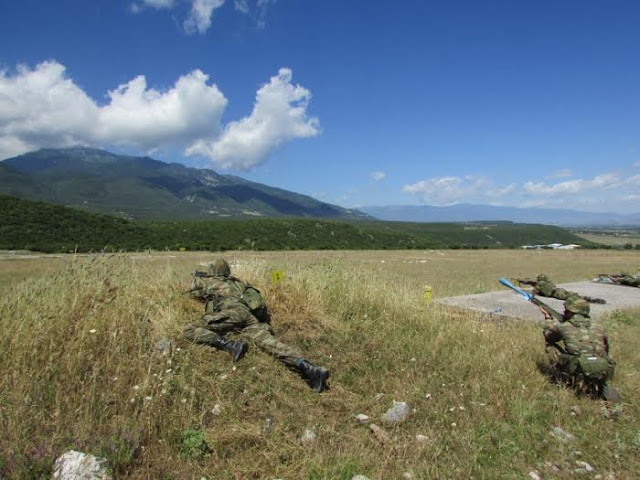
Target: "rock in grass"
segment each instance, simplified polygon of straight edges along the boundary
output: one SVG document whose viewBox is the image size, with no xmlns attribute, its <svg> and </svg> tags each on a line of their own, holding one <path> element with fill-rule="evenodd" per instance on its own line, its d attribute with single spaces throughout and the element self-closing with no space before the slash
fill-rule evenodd
<svg viewBox="0 0 640 480">
<path fill-rule="evenodd" d="M 583 469 L 587 472 L 594 472 L 595 470 L 589 463 L 582 461 L 577 461 L 575 462 L 578 467 Z"/>
<path fill-rule="evenodd" d="M 363 475 L 356 475 L 352 477 L 351 480 L 370 480 L 369 478 Z"/>
<path fill-rule="evenodd" d="M 272 418 L 266 418 L 265 423 L 264 430 L 267 434 L 272 432 L 274 428 L 274 422 Z"/>
<path fill-rule="evenodd" d="M 367 415 L 363 414 L 359 414 L 355 416 L 356 419 L 359 423 L 364 424 L 368 423 L 370 418 Z"/>
<path fill-rule="evenodd" d="M 111 480 L 112 477 L 108 474 L 104 465 L 106 459 L 96 457 L 92 455 L 72 450 L 71 449 L 55 460 L 53 478 L 61 480 Z"/>
<path fill-rule="evenodd" d="M 389 435 L 385 430 L 378 426 L 372 423 L 369 427 L 372 432 L 377 439 L 382 443 L 386 443 L 390 440 L 390 436 Z"/>
<path fill-rule="evenodd" d="M 317 437 L 316 433 L 313 430 L 309 429 L 305 429 L 305 430 L 300 440 L 300 443 L 304 445 L 308 445 L 314 443 Z"/>
<path fill-rule="evenodd" d="M 541 480 L 541 476 L 540 475 L 537 471 L 533 470 L 535 471 L 530 471 L 528 475 L 531 480 Z"/>
<path fill-rule="evenodd" d="M 556 426 L 555 426 L 551 428 L 551 435 L 566 443 L 575 440 L 575 436 Z"/>
<path fill-rule="evenodd" d="M 410 408 L 408 404 L 404 402 L 394 402 L 394 405 L 384 414 L 382 418 L 385 423 L 391 425 L 397 424 L 402 422 L 409 416 L 410 412 Z"/>
<path fill-rule="evenodd" d="M 170 353 L 173 347 L 173 342 L 168 338 L 162 338 L 155 344 L 154 349 L 154 350 L 159 352 L 164 355 Z"/>
</svg>

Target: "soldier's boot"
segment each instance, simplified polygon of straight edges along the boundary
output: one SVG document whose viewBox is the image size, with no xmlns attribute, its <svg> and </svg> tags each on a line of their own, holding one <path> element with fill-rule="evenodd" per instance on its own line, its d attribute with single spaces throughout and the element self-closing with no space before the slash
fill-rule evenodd
<svg viewBox="0 0 640 480">
<path fill-rule="evenodd" d="M 584 299 L 588 301 L 587 302 L 591 303 L 600 304 L 606 304 L 606 300 L 600 298 L 596 298 L 587 296 L 583 296 Z"/>
<path fill-rule="evenodd" d="M 612 387 L 608 384 L 605 384 L 602 388 L 600 393 L 602 398 L 607 401 L 614 403 L 621 403 L 621 397 L 619 393 L 616 389 Z"/>
<path fill-rule="evenodd" d="M 222 338 L 218 338 L 213 341 L 212 345 L 216 348 L 228 352 L 233 358 L 233 362 L 236 363 L 242 359 L 248 350 L 249 347 L 247 342 L 242 340 L 240 341 L 226 340 Z"/>
<path fill-rule="evenodd" d="M 327 381 L 329 377 L 330 373 L 327 369 L 313 365 L 313 364 L 304 358 L 300 358 L 295 361 L 295 369 L 302 377 L 312 390 L 319 393 L 328 389 Z"/>
</svg>

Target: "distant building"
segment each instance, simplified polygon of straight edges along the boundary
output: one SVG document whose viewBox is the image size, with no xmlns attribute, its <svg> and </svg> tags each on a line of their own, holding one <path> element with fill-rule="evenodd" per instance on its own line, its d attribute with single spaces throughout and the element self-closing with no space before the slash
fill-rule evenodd
<svg viewBox="0 0 640 480">
<path fill-rule="evenodd" d="M 534 249 L 558 249 L 569 250 L 579 248 L 581 248 L 581 245 L 575 244 L 569 244 L 565 245 L 557 243 L 550 243 L 552 244 L 538 245 L 525 245 L 520 248 L 527 250 Z"/>
</svg>

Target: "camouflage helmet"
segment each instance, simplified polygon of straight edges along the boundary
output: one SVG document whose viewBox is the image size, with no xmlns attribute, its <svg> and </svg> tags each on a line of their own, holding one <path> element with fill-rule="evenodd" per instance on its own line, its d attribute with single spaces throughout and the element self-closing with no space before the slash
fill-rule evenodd
<svg viewBox="0 0 640 480">
<path fill-rule="evenodd" d="M 577 296 L 570 296 L 564 303 L 565 310 L 574 313 L 581 315 L 588 315 L 590 310 L 589 304 L 584 298 Z"/>
<path fill-rule="evenodd" d="M 217 258 L 214 263 L 209 264 L 209 274 L 213 275 L 218 276 L 228 277 L 231 273 L 229 265 L 227 261 L 222 258 Z"/>
<path fill-rule="evenodd" d="M 537 281 L 539 282 L 543 281 L 546 282 L 550 282 L 549 278 L 546 274 L 542 273 L 544 274 L 539 274 L 537 277 Z"/>
</svg>

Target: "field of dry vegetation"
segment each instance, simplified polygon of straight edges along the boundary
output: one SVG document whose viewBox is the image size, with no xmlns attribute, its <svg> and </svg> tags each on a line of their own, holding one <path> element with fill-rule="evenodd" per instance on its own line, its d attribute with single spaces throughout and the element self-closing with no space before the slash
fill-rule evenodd
<svg viewBox="0 0 640 480">
<path fill-rule="evenodd" d="M 180 340 L 182 328 L 199 317 L 203 307 L 186 296 L 191 271 L 217 255 L 197 253 L 48 258 L 0 257 L 0 478 L 50 478 L 55 457 L 72 448 L 106 458 L 115 478 L 150 479 L 351 479 L 357 474 L 373 479 L 467 479 L 531 478 L 533 470 L 542 478 L 633 479 L 640 470 L 640 410 L 636 400 L 640 394 L 640 310 L 618 311 L 604 319 L 618 366 L 614 383 L 625 403 L 615 406 L 576 396 L 570 391 L 551 384 L 543 372 L 546 361 L 540 324 L 522 321 L 489 323 L 470 313 L 452 312 L 434 303 L 424 304 L 423 285 L 432 285 L 435 298 L 502 289 L 496 278 L 548 274 L 558 283 L 588 279 L 603 271 L 638 270 L 640 253 L 632 251 L 440 251 L 312 252 L 227 252 L 234 274 L 259 286 L 270 306 L 277 337 L 301 350 L 312 361 L 331 369 L 330 391 L 316 395 L 294 374 L 253 346 L 235 369 L 228 354 Z M 387 427 L 380 418 L 397 401 L 407 402 L 412 411 L 407 421 Z M 387 437 L 373 434 L 369 426 L 355 420 L 362 413 L 386 431 Z M 171 339 L 173 348 L 166 353 L 155 349 L 162 339 Z M 550 434 L 555 426 L 574 436 L 568 440 Z M 300 442 L 306 429 L 316 433 L 313 442 Z M 282 270 L 285 279 L 275 284 L 270 273 Z"/>
</svg>

